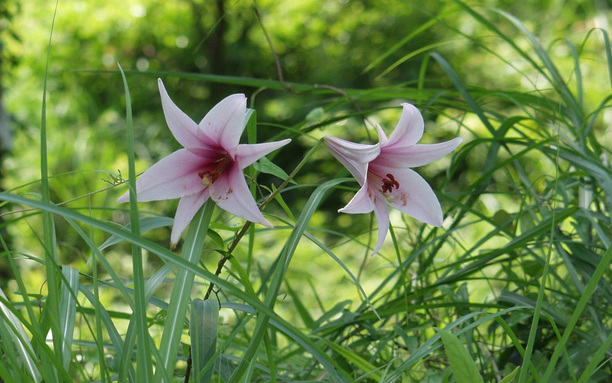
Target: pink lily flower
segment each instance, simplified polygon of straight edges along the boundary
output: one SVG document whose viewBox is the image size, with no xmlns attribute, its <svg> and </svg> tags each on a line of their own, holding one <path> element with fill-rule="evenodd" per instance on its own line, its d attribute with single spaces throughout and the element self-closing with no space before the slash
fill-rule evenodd
<svg viewBox="0 0 612 383">
<path fill-rule="evenodd" d="M 160 78 L 158 83 L 164 114 L 169 128 L 176 139 L 183 147 L 162 159 L 142 174 L 136 183 L 137 198 L 139 202 L 180 198 L 171 234 L 171 242 L 173 247 L 177 244 L 181 234 L 206 200 L 210 197 L 220 208 L 254 223 L 259 223 L 268 227 L 273 227 L 262 215 L 248 187 L 242 170 L 267 154 L 289 143 L 290 139 L 280 141 L 257 144 L 238 144 L 246 124 L 246 98 L 244 94 L 236 94 L 228 96 L 211 109 L 198 125 L 176 106 L 170 98 Z M 130 193 L 126 192 L 119 198 L 117 202 L 128 202 Z"/>
<path fill-rule="evenodd" d="M 404 213 L 429 224 L 439 227 L 443 224 L 443 213 L 439 202 L 434 192 L 425 180 L 410 168 L 424 165 L 432 162 L 453 151 L 463 140 L 459 137 L 445 142 L 434 144 L 417 144 L 423 135 L 424 121 L 418 109 L 410 104 L 404 102 L 401 118 L 395 129 L 389 138 L 378 124 L 379 143 L 373 145 L 359 144 L 331 136 L 324 137 L 325 144 L 333 156 L 347 168 L 362 187 L 348 204 L 338 212 L 353 214 L 368 213 L 374 210 L 378 224 L 378 240 L 372 255 L 376 254 L 382 246 L 389 228 L 389 205 Z"/>
</svg>

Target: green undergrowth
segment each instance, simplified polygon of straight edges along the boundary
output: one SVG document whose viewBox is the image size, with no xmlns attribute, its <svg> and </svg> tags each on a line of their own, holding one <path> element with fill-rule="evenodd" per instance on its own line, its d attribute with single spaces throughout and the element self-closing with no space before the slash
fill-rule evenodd
<svg viewBox="0 0 612 383">
<path fill-rule="evenodd" d="M 36 165 L 40 174 L 33 183 L 13 183 L 2 194 L 2 258 L 12 276 L 0 294 L 0 377 L 5 381 L 88 381 L 309 382 L 607 382 L 612 374 L 611 259 L 612 172 L 610 168 L 609 108 L 612 83 L 612 54 L 607 30 L 592 28 L 577 41 L 561 39 L 544 42 L 516 17 L 496 8 L 474 7 L 457 0 L 438 15 L 419 10 L 430 20 L 362 67 L 383 85 L 343 88 L 259 78 L 166 71 L 105 71 L 120 84 L 125 110 L 114 112 L 123 136 L 102 134 L 118 148 L 116 153 L 107 147 L 94 149 L 111 168 L 92 170 L 73 168 L 52 174 L 54 139 L 62 135 L 60 126 L 46 119 L 50 99 L 43 98 Z M 299 122 L 253 115 L 247 127 L 247 141 L 292 138 L 300 158 L 278 152 L 248 168 L 245 173 L 259 203 L 280 189 L 263 211 L 275 228 L 250 225 L 207 203 L 177 249 L 170 249 L 168 238 L 176 205 L 173 201 L 124 205 L 114 202 L 152 161 L 142 157 L 146 126 L 132 107 L 134 85 L 154 81 L 160 76 L 175 81 L 244 87 L 255 111 L 261 93 L 291 105 L 302 98 L 309 100 Z M 416 104 L 426 119 L 424 142 L 431 143 L 461 136 L 464 142 L 452 155 L 418 170 L 432 185 L 443 207 L 446 221 L 439 229 L 392 211 L 390 235 L 379 255 L 368 256 L 376 241 L 376 222 L 368 215 L 342 215 L 335 212 L 353 196 L 359 186 L 317 142 L 328 133 L 366 143 L 379 123 L 389 133 L 400 116 L 402 100 Z M 483 62 L 456 62 L 441 42 L 411 49 L 410 41 L 436 27 L 454 36 L 453 44 L 470 48 Z M 419 71 L 413 81 L 394 83 L 389 76 L 417 60 Z M 470 72 L 475 64 L 488 67 L 480 79 Z M 50 37 L 48 63 L 53 64 L 54 39 Z M 64 184 L 79 184 L 74 196 Z M 473 29 L 462 28 L 456 21 L 469 22 Z M 46 79 L 43 94 L 53 96 Z M 91 76 L 91 71 L 72 76 Z M 224 266 L 215 274 L 220 259 Z"/>
</svg>

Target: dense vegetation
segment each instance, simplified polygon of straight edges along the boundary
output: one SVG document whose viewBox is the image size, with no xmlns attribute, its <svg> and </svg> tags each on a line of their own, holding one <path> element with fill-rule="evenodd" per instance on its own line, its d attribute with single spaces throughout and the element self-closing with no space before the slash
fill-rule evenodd
<svg viewBox="0 0 612 383">
<path fill-rule="evenodd" d="M 4 0 L 0 25 L 3 93 L 2 128 L 1 218 L 0 378 L 6 381 L 161 381 L 522 382 L 608 382 L 612 373 L 612 249 L 612 171 L 610 167 L 612 63 L 608 21 L 610 10 L 603 3 L 546 1 L 465 3 L 451 0 L 419 4 L 401 1 L 204 1 L 160 2 L 155 0 L 28 2 Z M 220 100 L 233 93 L 245 93 L 252 111 L 242 143 L 293 140 L 290 144 L 245 169 L 248 185 L 274 229 L 248 223 L 207 202 L 174 250 L 169 239 L 178 200 L 125 204 L 116 202 L 140 172 L 181 147 L 167 128 L 156 84 L 160 77 L 173 101 L 197 122 Z M 464 143 L 450 155 L 417 170 L 434 189 L 444 211 L 444 224 L 438 229 L 391 209 L 390 233 L 381 251 L 371 258 L 378 227 L 373 214 L 341 214 L 336 211 L 348 203 L 360 186 L 320 142 L 328 134 L 356 142 L 376 143 L 376 123 L 389 135 L 400 118 L 402 101 L 417 105 L 425 120 L 424 144 L 462 137 Z"/>
</svg>

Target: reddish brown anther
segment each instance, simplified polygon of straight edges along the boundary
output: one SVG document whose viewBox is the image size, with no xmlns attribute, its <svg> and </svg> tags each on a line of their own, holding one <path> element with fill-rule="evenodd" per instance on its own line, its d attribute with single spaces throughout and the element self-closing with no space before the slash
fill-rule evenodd
<svg viewBox="0 0 612 383">
<path fill-rule="evenodd" d="M 224 171 L 232 162 L 227 154 L 214 162 L 217 163 L 217 167 L 215 169 L 198 172 L 198 176 L 202 179 L 201 180 L 202 185 L 207 186 L 215 182 Z"/>
<path fill-rule="evenodd" d="M 388 192 L 392 192 L 394 186 L 397 189 L 399 189 L 399 184 L 397 180 L 396 181 L 393 175 L 389 173 L 385 176 L 389 177 L 382 180 L 383 184 L 382 191 L 384 193 Z"/>
</svg>

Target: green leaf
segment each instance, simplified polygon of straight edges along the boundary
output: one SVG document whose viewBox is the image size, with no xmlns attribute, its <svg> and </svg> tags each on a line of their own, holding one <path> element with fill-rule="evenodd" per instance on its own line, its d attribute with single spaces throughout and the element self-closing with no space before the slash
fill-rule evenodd
<svg viewBox="0 0 612 383">
<path fill-rule="evenodd" d="M 63 266 L 62 271 L 65 281 L 61 286 L 61 293 L 59 313 L 60 315 L 60 323 L 63 341 L 62 346 L 62 360 L 64 369 L 68 371 L 71 359 L 71 355 L 76 315 L 76 294 L 79 289 L 79 274 L 77 269 L 67 266 Z"/>
<path fill-rule="evenodd" d="M 2 322 L 10 323 L 12 328 L 9 336 L 12 340 L 15 347 L 15 352 L 25 367 L 26 370 L 31 377 L 33 381 L 37 382 L 41 381 L 42 377 L 38 369 L 36 362 L 33 357 L 34 353 L 30 340 L 27 335 L 20 320 L 10 310 L 5 303 L 9 304 L 8 299 L 2 290 L 0 288 L 0 311 L 3 315 Z"/>
<path fill-rule="evenodd" d="M 518 374 L 520 370 L 520 367 L 516 367 L 513 371 L 500 381 L 500 383 L 513 383 L 517 381 Z"/>
<path fill-rule="evenodd" d="M 263 157 L 257 162 L 253 163 L 253 166 L 256 171 L 267 174 L 273 175 L 285 181 L 288 177 L 288 174 L 282 169 L 265 157 Z M 296 182 L 292 180 L 291 183 L 296 184 Z"/>
<path fill-rule="evenodd" d="M 281 193 L 279 193 L 275 195 L 275 199 L 283 209 L 293 222 L 295 222 L 295 218 L 292 212 L 287 204 L 284 200 L 281 195 Z M 272 189 L 275 193 L 277 189 L 274 185 L 273 186 L 272 184 Z"/>
<path fill-rule="evenodd" d="M 162 227 L 170 227 L 173 223 L 173 219 L 168 217 L 145 217 L 139 219 L 140 228 L 140 232 L 143 233 L 148 231 L 154 229 Z M 113 235 L 108 238 L 103 244 L 99 246 L 99 250 L 101 251 L 110 246 L 118 243 L 122 241 L 122 239 L 118 237 Z M 129 223 L 125 226 L 126 230 L 131 228 L 131 224 Z"/>
<path fill-rule="evenodd" d="M 216 358 L 216 348 L 218 333 L 218 322 L 219 310 L 218 303 L 214 300 L 202 300 L 197 298 L 192 301 L 192 305 L 190 327 L 192 354 L 194 381 L 204 383 L 212 381 L 212 377 L 214 370 L 214 362 Z"/>
<path fill-rule="evenodd" d="M 484 382 L 475 363 L 466 349 L 456 336 L 450 332 L 436 328 L 436 330 L 440 336 L 444 345 L 445 353 L 447 357 L 454 376 L 457 383 L 471 383 Z"/>
<path fill-rule="evenodd" d="M 134 299 L 135 305 L 132 319 L 136 333 L 137 344 L 136 355 L 137 376 L 144 381 L 151 382 L 153 377 L 153 363 L 147 323 L 146 304 L 144 296 L 144 275 L 142 255 L 142 248 L 135 243 L 132 243 L 132 262 L 134 286 Z M 127 154 L 128 158 L 129 180 L 128 179 L 129 190 L 131 233 L 136 236 L 140 236 L 140 221 L 136 193 L 136 182 L 135 159 L 133 127 L 132 112 L 130 94 L 127 80 L 121 66 L 119 66 L 120 72 L 122 77 L 124 88 L 126 108 Z M 126 345 L 131 346 L 128 341 Z M 122 363 L 125 366 L 127 362 Z"/>
</svg>

